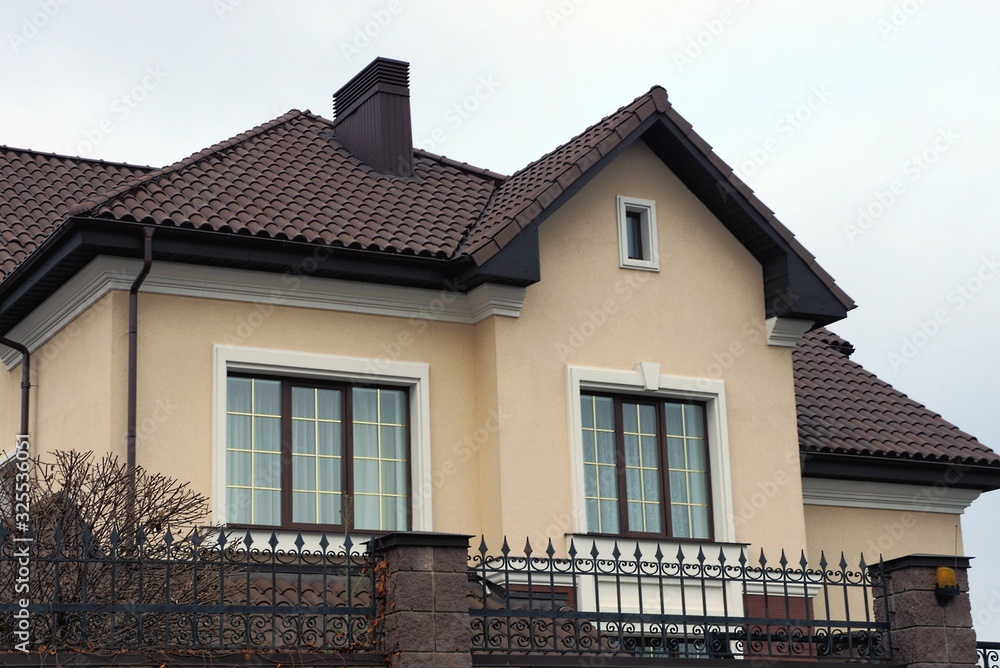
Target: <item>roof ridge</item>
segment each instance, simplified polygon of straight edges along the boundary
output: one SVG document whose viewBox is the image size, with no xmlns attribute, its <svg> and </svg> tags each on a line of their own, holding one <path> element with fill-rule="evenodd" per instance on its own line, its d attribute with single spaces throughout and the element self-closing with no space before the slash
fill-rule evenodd
<svg viewBox="0 0 1000 668">
<path fill-rule="evenodd" d="M 652 99 L 653 92 L 658 89 L 667 92 L 661 85 L 654 85 L 647 91 L 621 107 L 605 116 L 598 121 L 590 125 L 583 130 L 573 135 L 570 139 L 559 144 L 549 151 L 538 158 L 530 162 L 520 169 L 513 173 L 508 178 L 512 179 L 541 161 L 551 156 L 579 137 L 581 137 L 607 121 L 611 118 L 621 113 L 641 100 L 648 98 Z"/>
<path fill-rule="evenodd" d="M 261 135 L 289 121 L 307 115 L 314 118 L 312 112 L 293 109 L 284 114 L 221 142 L 215 144 L 171 164 L 158 169 L 138 179 L 109 192 L 99 200 L 86 201 L 72 208 L 69 215 L 84 215 L 101 206 L 107 205 L 129 193 L 134 192 L 145 186 L 154 183 L 165 176 L 190 167 L 211 156 L 218 155 Z"/>
<path fill-rule="evenodd" d="M 6 145 L 0 145 L 0 151 L 10 151 L 48 157 L 113 166 L 126 167 L 136 169 L 156 170 L 157 168 L 150 165 L 141 165 L 139 164 L 105 160 L 97 158 L 92 158 L 52 152 L 41 151 L 28 148 L 23 148 Z"/>
<path fill-rule="evenodd" d="M 415 154 L 470 173 L 484 176 L 499 181 L 505 181 L 509 176 L 484 168 L 477 167 L 466 162 L 460 162 L 442 155 L 433 153 L 424 149 L 413 148 Z"/>
</svg>

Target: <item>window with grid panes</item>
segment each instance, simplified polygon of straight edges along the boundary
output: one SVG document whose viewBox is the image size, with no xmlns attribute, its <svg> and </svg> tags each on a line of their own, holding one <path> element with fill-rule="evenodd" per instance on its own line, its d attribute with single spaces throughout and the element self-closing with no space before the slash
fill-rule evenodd
<svg viewBox="0 0 1000 668">
<path fill-rule="evenodd" d="M 228 522 L 238 525 L 309 528 L 322 527 L 371 531 L 407 530 L 409 526 L 409 416 L 408 391 L 400 388 L 309 382 L 290 379 L 232 375 L 227 380 L 226 497 Z"/>
<path fill-rule="evenodd" d="M 712 535 L 708 451 L 705 433 L 705 408 L 699 403 L 651 398 L 581 393 L 581 406 L 585 501 L 588 531 L 592 533 L 666 536 L 678 538 L 710 539 Z"/>
</svg>

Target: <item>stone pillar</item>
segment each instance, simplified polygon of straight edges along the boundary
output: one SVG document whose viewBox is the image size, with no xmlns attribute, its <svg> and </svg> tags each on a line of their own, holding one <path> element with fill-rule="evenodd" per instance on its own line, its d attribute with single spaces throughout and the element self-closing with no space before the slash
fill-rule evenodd
<svg viewBox="0 0 1000 668">
<path fill-rule="evenodd" d="M 376 560 L 386 572 L 386 615 L 383 627 L 383 648 L 390 656 L 392 668 L 471 668 L 471 618 L 469 613 L 468 550 L 471 536 L 421 532 L 389 533 L 374 539 L 372 545 Z"/>
<path fill-rule="evenodd" d="M 886 592 L 875 587 L 874 602 L 876 617 L 879 621 L 889 620 L 895 662 L 911 668 L 975 667 L 977 661 L 976 638 L 972 625 L 971 605 L 969 600 L 967 572 L 971 558 L 917 554 L 885 561 Z M 960 593 L 941 606 L 935 593 L 937 567 L 947 567 L 955 570 Z"/>
</svg>

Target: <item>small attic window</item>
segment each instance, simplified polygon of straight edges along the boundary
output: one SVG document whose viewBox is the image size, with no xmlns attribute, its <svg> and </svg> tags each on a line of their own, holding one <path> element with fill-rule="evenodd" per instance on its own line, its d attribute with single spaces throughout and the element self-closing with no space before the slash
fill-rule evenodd
<svg viewBox="0 0 1000 668">
<path fill-rule="evenodd" d="M 659 271 L 659 260 L 657 240 L 657 230 L 654 201 L 630 197 L 617 196 L 620 258 L 620 267 L 655 271 Z"/>
</svg>

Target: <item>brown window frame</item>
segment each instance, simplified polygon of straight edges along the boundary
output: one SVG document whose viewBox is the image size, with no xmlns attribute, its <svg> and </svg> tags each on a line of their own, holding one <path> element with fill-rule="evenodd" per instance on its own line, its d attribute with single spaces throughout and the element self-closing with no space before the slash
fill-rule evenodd
<svg viewBox="0 0 1000 668">
<path fill-rule="evenodd" d="M 231 371 L 226 378 L 244 378 L 280 382 L 281 419 L 280 438 L 281 522 L 275 525 L 240 522 L 227 522 L 227 526 L 257 530 L 327 531 L 338 533 L 358 531 L 371 536 L 385 533 L 390 530 L 354 529 L 353 506 L 345 502 L 347 498 L 354 499 L 353 404 L 353 390 L 357 388 L 402 391 L 406 408 L 407 427 L 405 437 L 406 467 L 406 528 L 391 531 L 410 531 L 413 523 L 412 444 L 412 416 L 410 388 L 406 386 L 338 381 L 288 376 Z M 292 391 L 294 387 L 341 390 L 342 459 L 341 476 L 341 515 L 343 520 L 341 524 L 293 522 L 293 508 Z M 229 485 L 229 472 L 226 468 L 226 490 Z M 227 393 L 226 414 L 229 409 Z"/>
<path fill-rule="evenodd" d="M 696 542 L 715 542 L 714 510 L 711 452 L 709 439 L 707 402 L 680 398 L 613 393 L 585 390 L 581 390 L 580 397 L 604 397 L 614 401 L 616 478 L 619 532 L 588 532 L 588 534 L 615 537 L 669 539 Z M 674 535 L 672 522 L 667 442 L 666 415 L 664 408 L 665 403 L 684 405 L 696 405 L 702 408 L 702 431 L 705 447 L 705 477 L 708 521 L 708 537 L 700 538 Z M 660 491 L 660 501 L 661 533 L 629 530 L 624 439 L 624 421 L 622 409 L 623 402 L 655 406 L 656 410 Z"/>
</svg>

